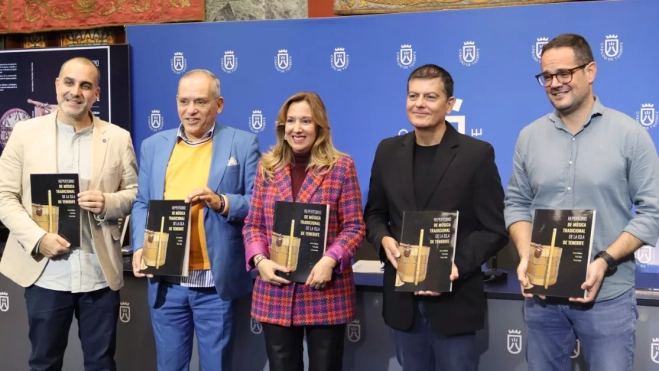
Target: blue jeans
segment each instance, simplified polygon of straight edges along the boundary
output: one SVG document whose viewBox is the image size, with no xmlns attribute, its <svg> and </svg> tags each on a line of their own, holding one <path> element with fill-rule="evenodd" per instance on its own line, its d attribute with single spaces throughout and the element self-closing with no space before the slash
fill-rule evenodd
<svg viewBox="0 0 659 371">
<path fill-rule="evenodd" d="M 151 310 L 152 325 L 156 344 L 158 371 L 188 371 L 193 347 L 193 337 L 196 332 L 201 371 L 226 371 L 231 369 L 232 338 L 234 306 L 232 301 L 225 301 L 220 298 L 215 288 L 190 288 L 162 281 L 156 286 L 150 284 L 149 289 L 159 287 L 155 306 Z"/>
<path fill-rule="evenodd" d="M 545 301 L 537 297 L 525 299 L 525 319 L 527 327 L 527 345 L 526 358 L 530 371 L 571 370 L 571 362 L 570 357 L 578 339 L 589 371 L 632 371 L 635 346 L 635 324 L 638 316 L 635 292 L 633 288 L 623 294 L 613 299 L 586 305 L 582 304 L 565 302 L 550 298 Z"/>
<path fill-rule="evenodd" d="M 119 315 L 120 297 L 119 292 L 107 288 L 85 293 L 74 293 L 47 289 L 32 285 L 25 289 L 25 296 L 29 326 L 29 337 L 32 347 L 29 362 L 29 370 L 34 371 L 49 371 L 62 370 L 64 357 L 68 342 L 70 328 L 74 315 L 78 322 L 78 332 L 83 353 L 84 367 L 85 371 L 106 371 L 117 370 L 114 358 L 116 347 L 117 323 Z"/>
<path fill-rule="evenodd" d="M 432 329 L 425 315 L 426 311 L 421 301 L 415 308 L 413 328 L 408 331 L 392 329 L 397 360 L 402 367 L 403 371 L 476 371 L 478 364 L 478 356 L 475 333 L 447 337 L 436 334 Z"/>
</svg>

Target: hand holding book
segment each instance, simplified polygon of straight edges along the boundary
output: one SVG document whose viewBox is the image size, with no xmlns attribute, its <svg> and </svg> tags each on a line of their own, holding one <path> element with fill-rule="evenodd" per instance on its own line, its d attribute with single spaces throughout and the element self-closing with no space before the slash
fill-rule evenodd
<svg viewBox="0 0 659 371">
<path fill-rule="evenodd" d="M 259 260 L 255 262 L 257 268 L 260 276 L 263 281 L 275 286 L 279 286 L 283 284 L 287 285 L 291 283 L 290 281 L 275 274 L 278 271 L 289 273 L 290 269 L 286 268 L 286 267 L 276 263 L 269 259 L 264 257 Z M 256 256 L 255 259 L 259 258 L 259 256 Z"/>
<path fill-rule="evenodd" d="M 381 244 L 385 251 L 387 258 L 391 263 L 396 270 L 398 267 L 398 259 L 400 256 L 400 252 L 398 243 L 393 237 L 386 236 L 382 239 Z"/>
<path fill-rule="evenodd" d="M 414 293 L 415 295 L 426 296 L 437 296 L 441 295 L 441 293 L 430 291 L 415 291 Z M 455 281 L 459 276 L 458 270 L 456 265 L 453 263 L 452 267 L 452 271 L 449 277 L 450 281 Z"/>
<path fill-rule="evenodd" d="M 332 274 L 334 269 L 338 263 L 337 261 L 330 257 L 324 256 L 314 266 L 305 284 L 310 286 L 318 290 L 324 289 L 326 285 L 332 278 Z"/>
<path fill-rule="evenodd" d="M 69 253 L 70 249 L 70 244 L 67 240 L 60 236 L 54 233 L 46 233 L 40 242 L 38 248 L 38 252 L 48 258 L 52 258 L 60 255 Z"/>
</svg>

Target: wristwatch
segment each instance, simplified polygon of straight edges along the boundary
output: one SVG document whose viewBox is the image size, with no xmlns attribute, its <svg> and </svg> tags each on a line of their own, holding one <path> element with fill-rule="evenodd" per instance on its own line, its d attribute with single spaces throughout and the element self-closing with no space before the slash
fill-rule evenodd
<svg viewBox="0 0 659 371">
<path fill-rule="evenodd" d="M 597 254 L 596 253 L 595 259 L 600 258 L 601 258 L 607 263 L 608 267 L 608 268 L 605 274 L 607 276 L 609 276 L 613 274 L 617 271 L 617 263 L 613 257 L 603 250 Z"/>
</svg>

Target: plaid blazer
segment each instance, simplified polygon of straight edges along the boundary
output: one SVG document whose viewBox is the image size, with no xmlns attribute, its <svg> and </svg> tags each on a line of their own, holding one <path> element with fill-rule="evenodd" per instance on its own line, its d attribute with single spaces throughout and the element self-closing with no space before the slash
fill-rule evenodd
<svg viewBox="0 0 659 371">
<path fill-rule="evenodd" d="M 318 290 L 299 283 L 293 283 L 289 285 L 275 286 L 265 282 L 258 275 L 253 292 L 251 315 L 257 321 L 285 326 L 343 324 L 351 321 L 355 312 L 355 288 L 351 260 L 365 235 L 365 225 L 363 221 L 361 193 L 353 160 L 345 156 L 339 159 L 331 171 L 322 175 L 312 169 L 308 172 L 295 201 L 292 196 L 292 185 L 289 166 L 275 173 L 271 179 L 267 180 L 262 177 L 260 170 L 257 171 L 249 212 L 243 228 L 243 233 L 246 250 L 247 271 L 256 270 L 251 259 L 259 253 L 268 257 L 272 232 L 275 201 L 282 201 L 330 204 L 326 256 L 330 256 L 339 262 L 331 280 L 323 290 Z"/>
</svg>

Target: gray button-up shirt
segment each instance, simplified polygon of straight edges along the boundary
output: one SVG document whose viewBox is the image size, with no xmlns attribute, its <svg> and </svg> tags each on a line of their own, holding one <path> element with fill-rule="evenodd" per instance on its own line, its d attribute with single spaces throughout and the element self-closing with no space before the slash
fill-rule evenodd
<svg viewBox="0 0 659 371">
<path fill-rule="evenodd" d="M 75 292 L 89 292 L 104 288 L 108 286 L 98 260 L 91 234 L 90 217 L 87 211 L 80 209 L 81 235 L 81 247 L 70 246 L 71 252 L 49 260 L 42 274 L 34 285 L 53 290 Z M 79 174 L 80 192 L 88 190 L 91 176 L 93 125 L 76 133 L 73 127 L 57 121 L 57 157 L 59 173 L 75 173 Z"/>
<path fill-rule="evenodd" d="M 587 123 L 576 133 L 572 134 L 555 112 L 548 114 L 522 129 L 516 144 L 512 171 L 505 199 L 505 218 L 507 227 L 518 221 L 532 221 L 535 209 L 593 209 L 597 211 L 591 260 L 598 252 L 606 249 L 625 231 L 635 236 L 646 244 L 654 246 L 659 238 L 659 159 L 653 142 L 646 129 L 625 114 L 603 106 L 597 96 Z M 632 254 L 619 263 L 617 274 L 605 278 L 596 301 L 612 299 L 633 287 L 635 282 L 635 260 Z M 635 207 L 636 214 L 631 210 Z"/>
</svg>

